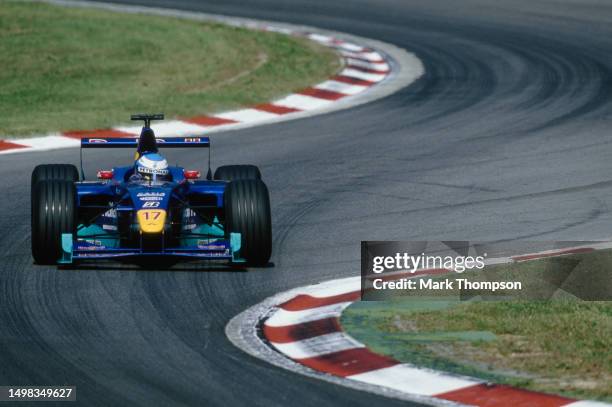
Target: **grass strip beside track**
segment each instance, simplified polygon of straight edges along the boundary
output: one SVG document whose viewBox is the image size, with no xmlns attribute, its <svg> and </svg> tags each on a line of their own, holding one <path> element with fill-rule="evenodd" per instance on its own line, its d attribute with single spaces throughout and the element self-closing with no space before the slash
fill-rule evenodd
<svg viewBox="0 0 612 407">
<path fill-rule="evenodd" d="M 217 24 L 166 17 L 126 14 L 98 10 L 62 7 L 39 3 L 3 1 L 0 10 L 0 116 L 0 136 L 19 136 L 74 129 L 102 128 L 126 122 L 130 113 L 164 111 L 169 118 L 210 113 L 261 103 L 319 82 L 333 75 L 340 67 L 339 57 L 332 51 L 306 40 L 281 34 L 254 31 Z"/>
<path fill-rule="evenodd" d="M 461 297 L 455 293 L 444 297 L 421 296 L 396 294 L 384 301 L 363 301 L 352 304 L 342 315 L 342 327 L 353 337 L 378 353 L 387 355 L 401 361 L 540 391 L 575 397 L 612 401 L 612 301 L 579 301 L 560 288 L 547 302 L 521 299 L 505 301 L 458 301 Z M 568 281 L 577 275 L 586 283 L 581 288 L 582 292 L 591 285 L 603 285 L 607 291 L 610 285 L 608 276 L 603 284 L 597 282 L 603 273 L 609 276 L 612 251 L 602 251 L 558 258 L 495 266 L 484 270 L 494 276 L 536 283 L 530 276 L 538 274 L 547 278 L 546 269 L 563 274 L 563 265 L 569 263 L 578 264 L 572 273 L 563 277 Z"/>
</svg>

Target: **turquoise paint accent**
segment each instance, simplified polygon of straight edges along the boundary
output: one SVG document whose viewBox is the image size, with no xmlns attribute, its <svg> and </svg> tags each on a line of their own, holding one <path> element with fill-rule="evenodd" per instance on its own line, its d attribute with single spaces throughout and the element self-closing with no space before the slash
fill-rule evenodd
<svg viewBox="0 0 612 407">
<path fill-rule="evenodd" d="M 91 226 L 81 228 L 82 226 L 80 224 L 77 234 L 77 238 L 87 240 L 95 240 L 100 242 L 104 246 L 108 248 L 119 248 L 119 239 L 109 238 L 104 238 L 103 235 L 106 235 L 110 237 L 113 235 L 104 230 L 101 226 L 95 224 L 89 225 Z M 93 236 L 96 235 L 98 236 L 93 238 L 88 239 L 88 236 Z"/>
<path fill-rule="evenodd" d="M 246 261 L 245 259 L 241 258 L 239 252 L 241 248 L 241 234 L 239 233 L 232 233 L 234 232 L 230 233 L 230 244 L 232 255 L 232 262 L 237 263 L 245 263 Z"/>
<path fill-rule="evenodd" d="M 72 262 L 73 242 L 73 238 L 72 234 L 68 233 L 62 233 L 62 257 L 58 261 L 59 264 L 71 264 Z"/>
<path fill-rule="evenodd" d="M 215 217 L 212 225 L 204 224 L 200 225 L 190 231 L 190 233 L 199 234 L 204 234 L 211 235 L 209 241 L 213 241 L 216 239 L 223 239 L 225 236 L 223 228 L 218 226 L 219 222 L 218 218 Z M 198 246 L 198 241 L 205 240 L 204 238 L 199 238 L 195 237 L 193 238 L 187 238 L 181 239 L 181 246 Z"/>
</svg>

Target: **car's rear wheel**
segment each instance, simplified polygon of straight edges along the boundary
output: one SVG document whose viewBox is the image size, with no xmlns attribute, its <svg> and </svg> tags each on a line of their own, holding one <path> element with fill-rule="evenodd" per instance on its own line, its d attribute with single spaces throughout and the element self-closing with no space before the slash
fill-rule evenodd
<svg viewBox="0 0 612 407">
<path fill-rule="evenodd" d="M 261 180 L 261 173 L 257 166 L 253 165 L 225 165 L 217 168 L 214 174 L 214 179 L 219 180 L 232 181 L 242 179 Z"/>
<path fill-rule="evenodd" d="M 271 217 L 269 193 L 265 184 L 260 180 L 237 180 L 229 183 L 224 194 L 225 219 L 226 223 L 225 227 L 227 236 L 230 232 L 241 233 L 241 243 L 240 256 L 246 260 L 248 265 L 263 266 L 267 264 L 270 258 L 272 249 Z"/>
<path fill-rule="evenodd" d="M 76 226 L 76 187 L 72 181 L 50 179 L 39 181 L 33 186 L 32 196 L 31 237 L 33 258 L 37 264 L 55 264 L 62 255 L 62 233 L 69 233 L 74 234 Z"/>
</svg>

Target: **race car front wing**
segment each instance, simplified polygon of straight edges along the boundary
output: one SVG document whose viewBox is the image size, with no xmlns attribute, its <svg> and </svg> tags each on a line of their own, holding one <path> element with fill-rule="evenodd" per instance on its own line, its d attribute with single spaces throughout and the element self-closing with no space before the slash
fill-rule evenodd
<svg viewBox="0 0 612 407">
<path fill-rule="evenodd" d="M 241 233 L 231 233 L 229 240 L 223 239 L 219 239 L 213 242 L 190 246 L 170 248 L 164 248 L 159 251 L 147 251 L 140 248 L 110 248 L 102 245 L 98 245 L 82 239 L 74 239 L 72 234 L 64 233 L 62 236 L 62 256 L 57 263 L 67 265 L 78 261 L 92 259 L 108 259 L 132 257 L 170 256 L 179 257 L 189 257 L 198 259 L 217 260 L 228 260 L 232 263 L 243 263 L 246 261 L 240 256 L 241 240 Z"/>
</svg>

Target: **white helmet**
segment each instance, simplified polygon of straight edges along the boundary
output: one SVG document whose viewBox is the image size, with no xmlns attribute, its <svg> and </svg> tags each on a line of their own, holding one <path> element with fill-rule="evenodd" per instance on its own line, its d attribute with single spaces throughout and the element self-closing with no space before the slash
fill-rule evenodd
<svg viewBox="0 0 612 407">
<path fill-rule="evenodd" d="M 151 180 L 162 179 L 166 179 L 169 173 L 167 160 L 159 154 L 155 153 L 146 153 L 139 158 L 136 162 L 136 171 L 145 178 Z"/>
</svg>

